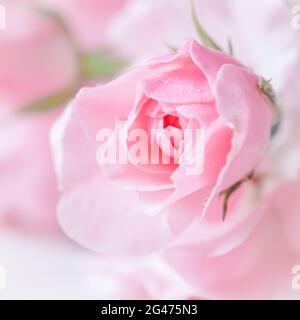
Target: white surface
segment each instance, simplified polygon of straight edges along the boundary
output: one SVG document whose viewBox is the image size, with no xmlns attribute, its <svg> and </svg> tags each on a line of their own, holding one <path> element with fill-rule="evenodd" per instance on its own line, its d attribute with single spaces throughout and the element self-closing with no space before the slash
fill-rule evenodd
<svg viewBox="0 0 300 320">
<path fill-rule="evenodd" d="M 188 287 L 161 261 L 154 257 L 150 257 L 146 259 L 130 258 L 117 258 L 104 256 L 87 251 L 67 239 L 63 236 L 35 235 L 17 230 L 1 227 L 0 232 L 0 265 L 6 273 L 5 290 L 0 289 L 0 300 L 7 299 L 117 299 L 186 298 L 193 295 Z"/>
</svg>

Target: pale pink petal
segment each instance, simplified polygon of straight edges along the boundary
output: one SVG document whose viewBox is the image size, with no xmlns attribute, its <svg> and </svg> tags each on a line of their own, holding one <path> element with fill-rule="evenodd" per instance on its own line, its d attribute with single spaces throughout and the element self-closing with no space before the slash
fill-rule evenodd
<svg viewBox="0 0 300 320">
<path fill-rule="evenodd" d="M 113 81 L 105 85 L 100 85 L 96 87 L 82 89 L 78 94 L 75 100 L 75 105 L 76 111 L 82 122 L 83 126 L 91 140 L 96 143 L 96 137 L 99 130 L 105 128 L 114 129 L 117 122 L 117 120 L 126 120 L 131 110 L 134 106 L 136 97 L 136 89 L 139 78 L 144 69 L 136 69 L 129 73 L 124 75 Z"/>
<path fill-rule="evenodd" d="M 112 183 L 103 176 L 99 175 L 89 180 L 64 194 L 58 208 L 58 218 L 60 224 L 67 235 L 82 245 L 98 252 L 117 252 L 137 254 L 149 252 L 156 250 L 170 242 L 173 236 L 171 232 L 165 215 L 158 215 L 154 217 L 147 216 L 142 212 L 136 192 L 115 188 Z"/>
<path fill-rule="evenodd" d="M 43 230 L 57 229 L 56 217 L 55 213 L 56 209 L 56 205 L 59 197 L 56 185 L 56 180 L 51 159 L 50 149 L 48 141 L 48 133 L 54 120 L 57 116 L 57 111 L 46 114 L 39 114 L 28 116 L 12 115 L 6 118 L 0 129 L 1 136 L 0 143 L 0 168 L 1 172 L 0 187 L 0 213 L 1 217 L 15 225 Z"/>
<path fill-rule="evenodd" d="M 80 183 L 86 179 L 100 172 L 100 169 L 96 160 L 96 152 L 95 147 L 84 133 L 82 126 L 82 123 L 76 113 L 76 106 L 71 104 L 70 104 L 59 119 L 55 123 L 52 128 L 50 137 L 52 149 L 52 153 L 57 177 L 60 190 L 67 190 L 78 183 Z"/>
<path fill-rule="evenodd" d="M 213 49 L 207 48 L 197 42 L 198 41 L 192 40 L 190 46 L 190 54 L 193 61 L 200 69 L 205 75 L 210 85 L 212 90 L 214 89 L 214 84 L 217 79 L 217 76 L 219 71 L 223 65 L 228 64 L 239 66 L 243 67 L 238 61 L 228 54 L 218 51 Z M 212 93 L 215 94 L 215 92 Z"/>
<path fill-rule="evenodd" d="M 283 183 L 277 191 L 275 196 L 273 198 L 275 211 L 279 217 L 278 225 L 279 224 L 282 230 L 283 235 L 289 248 L 295 252 L 299 255 L 300 251 L 300 216 L 299 212 L 300 208 L 300 199 L 299 195 L 300 191 L 300 181 L 295 181 L 287 183 Z"/>
<path fill-rule="evenodd" d="M 214 100 L 206 79 L 199 69 L 196 66 L 192 65 L 177 69 L 168 72 L 164 72 L 159 75 L 152 78 L 146 79 L 143 83 L 144 92 L 148 97 L 162 102 L 173 103 L 183 103 L 210 102 Z"/>
<path fill-rule="evenodd" d="M 270 202 L 256 208 L 257 212 L 253 212 L 255 223 L 250 219 L 252 215 L 248 215 L 250 224 L 243 223 L 244 227 L 232 229 L 231 234 L 224 233 L 223 243 L 230 241 L 238 245 L 233 248 L 228 247 L 223 253 L 220 250 L 217 255 L 211 255 L 211 243 L 198 239 L 193 242 L 192 237 L 187 245 L 179 245 L 166 251 L 165 257 L 171 266 L 188 281 L 196 285 L 199 290 L 217 298 L 249 299 L 254 298 L 266 298 L 280 292 L 284 286 L 287 288 L 290 284 L 290 274 L 292 265 L 289 260 L 289 253 L 286 247 L 282 236 L 279 231 L 280 229 L 275 219 L 272 218 L 272 212 L 266 215 L 265 210 L 270 210 Z M 202 232 L 200 227 L 198 233 Z M 218 242 L 222 245 L 222 240 Z"/>
<path fill-rule="evenodd" d="M 217 183 L 207 204 L 204 210 L 203 216 L 211 199 L 216 195 L 251 173 L 261 159 L 269 143 L 272 117 L 271 105 L 259 90 L 258 83 L 258 79 L 256 76 L 245 69 L 231 65 L 225 65 L 220 70 L 216 84 L 216 102 L 218 111 L 226 123 L 231 126 L 234 131 L 232 143 L 232 147 L 225 166 L 220 174 Z"/>
</svg>

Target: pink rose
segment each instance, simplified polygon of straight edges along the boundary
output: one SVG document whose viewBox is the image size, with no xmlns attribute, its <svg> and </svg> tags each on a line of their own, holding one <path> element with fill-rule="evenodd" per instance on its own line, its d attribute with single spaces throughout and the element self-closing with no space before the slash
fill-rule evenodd
<svg viewBox="0 0 300 320">
<path fill-rule="evenodd" d="M 116 0 L 112 1 L 102 0 L 37 0 L 37 3 L 43 7 L 52 10 L 60 15 L 70 30 L 77 44 L 85 50 L 91 50 L 96 49 L 101 45 L 105 44 L 106 37 L 110 24 L 119 10 L 129 1 L 127 0 Z"/>
<path fill-rule="evenodd" d="M 232 42 L 235 56 L 246 65 L 266 78 L 271 79 L 282 115 L 280 128 L 258 173 L 258 177 L 262 174 L 260 183 L 251 190 L 251 183 L 246 185 L 231 201 L 230 214 L 244 219 L 227 221 L 217 227 L 204 223 L 193 223 L 172 245 L 163 255 L 173 268 L 200 291 L 207 292 L 209 296 L 216 298 L 276 298 L 299 297 L 299 293 L 291 288 L 291 269 L 300 262 L 299 247 L 299 183 L 286 183 L 287 179 L 299 177 L 300 169 L 299 134 L 300 50 L 299 31 L 292 28 L 292 16 L 291 8 L 300 0 L 268 1 L 243 0 L 245 1 L 195 0 L 197 14 L 203 26 L 225 50 L 229 38 Z M 177 47 L 187 38 L 195 36 L 195 29 L 192 22 L 189 2 L 180 0 L 138 1 L 133 0 L 119 15 L 112 29 L 111 42 L 126 56 L 142 59 L 163 50 L 166 42 Z M 207 215 L 213 215 L 222 211 L 222 204 L 215 200 Z M 180 20 L 180 28 L 173 28 Z M 139 33 L 134 32 L 139 25 Z"/>
<path fill-rule="evenodd" d="M 245 65 L 249 66 L 256 73 L 267 79 L 272 79 L 272 86 L 276 94 L 277 102 L 282 114 L 280 129 L 276 136 L 274 147 L 269 148 L 269 155 L 263 174 L 268 176 L 273 180 L 294 178 L 300 171 L 300 157 L 298 137 L 300 133 L 299 129 L 300 85 L 299 77 L 300 71 L 300 31 L 292 28 L 292 21 L 293 17 L 292 8 L 300 0 L 268 0 L 264 1 L 254 0 L 237 1 L 233 0 L 194 0 L 197 15 L 204 28 L 223 49 L 227 49 L 229 38 L 232 43 L 235 57 Z M 111 29 L 110 40 L 118 52 L 129 57 L 141 60 L 165 50 L 166 43 L 176 47 L 180 46 L 187 39 L 198 36 L 191 18 L 191 5 L 189 1 L 171 0 L 132 0 L 118 15 Z M 180 28 L 173 27 L 180 21 Z M 134 32 L 138 28 L 139 32 Z M 259 6 L 259 15 L 257 12 Z"/>
<path fill-rule="evenodd" d="M 197 218 L 210 222 L 215 233 L 222 226 L 228 227 L 237 221 L 243 221 L 243 216 L 229 215 L 222 223 L 222 210 L 209 210 L 219 198 L 219 194 L 245 178 L 253 171 L 260 160 L 269 142 L 271 122 L 271 106 L 258 87 L 258 77 L 230 56 L 217 51 L 205 48 L 195 41 L 190 41 L 179 53 L 166 55 L 156 59 L 144 67 L 132 71 L 107 85 L 81 90 L 54 128 L 52 134 L 53 154 L 60 185 L 63 194 L 58 207 L 58 216 L 59 222 L 66 234 L 81 244 L 95 251 L 108 252 L 112 251 L 136 253 L 145 253 L 161 249 L 175 239 Z M 189 129 L 195 132 L 202 129 L 205 135 L 202 142 L 204 163 L 203 171 L 192 175 L 186 174 L 187 162 L 164 164 L 149 164 L 133 163 L 110 165 L 99 165 L 96 160 L 97 147 L 96 136 L 100 129 L 115 129 L 119 120 L 126 121 L 127 134 L 131 129 L 138 128 L 143 129 L 150 133 L 151 129 L 159 129 L 163 137 Z M 168 156 L 175 158 L 174 153 L 180 143 L 172 141 L 174 149 Z M 157 145 L 163 155 L 168 153 L 158 141 Z M 210 235 L 209 231 L 203 229 L 203 236 Z M 191 156 L 198 150 L 192 149 Z M 128 147 L 130 141 L 125 141 Z"/>
<path fill-rule="evenodd" d="M 5 4 L 7 16 L 7 29 L 0 34 L 0 99 L 1 103 L 0 112 L 0 216 L 13 223 L 31 227 L 46 228 L 56 225 L 55 211 L 58 195 L 53 167 L 51 159 L 48 137 L 50 127 L 59 114 L 59 111 L 22 114 L 20 109 L 47 96 L 64 89 L 73 83 L 73 79 L 77 76 L 76 59 L 73 50 L 58 26 L 50 20 L 32 11 L 28 7 L 17 2 L 10 1 Z"/>
</svg>

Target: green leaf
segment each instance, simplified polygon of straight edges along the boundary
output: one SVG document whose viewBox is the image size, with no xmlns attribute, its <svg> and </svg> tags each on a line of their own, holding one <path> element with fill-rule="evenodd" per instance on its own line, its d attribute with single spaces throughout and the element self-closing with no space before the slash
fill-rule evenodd
<svg viewBox="0 0 300 320">
<path fill-rule="evenodd" d="M 228 209 L 229 201 L 232 195 L 241 187 L 243 183 L 254 178 L 254 171 L 253 171 L 243 179 L 237 182 L 230 187 L 226 190 L 221 193 L 220 196 L 223 196 L 224 194 L 223 209 L 223 216 L 222 218 L 224 222 L 225 220 L 227 215 Z"/>
<path fill-rule="evenodd" d="M 89 80 L 100 79 L 105 79 L 109 78 L 113 76 L 119 72 L 126 66 L 125 62 L 115 58 L 113 58 L 106 54 L 99 52 L 91 52 L 91 53 L 80 54 L 79 64 L 80 66 L 80 75 L 77 80 L 76 84 L 73 85 L 63 90 L 53 94 L 45 97 L 23 108 L 22 112 L 30 113 L 48 111 L 59 107 L 64 106 L 71 100 L 80 88 L 85 82 Z"/>
<path fill-rule="evenodd" d="M 175 53 L 178 51 L 178 47 L 177 49 L 175 46 L 173 46 L 170 44 L 166 42 L 165 41 L 165 45 L 171 52 Z"/>
<path fill-rule="evenodd" d="M 233 45 L 231 39 L 228 39 L 228 53 L 232 56 L 234 56 L 234 52 Z"/>
<path fill-rule="evenodd" d="M 271 131 L 271 137 L 274 137 L 279 130 L 282 116 L 281 117 L 281 112 L 276 100 L 276 96 L 271 84 L 272 79 L 267 80 L 261 77 L 258 84 L 260 90 L 264 96 L 268 99 L 272 106 L 273 116 L 272 126 Z"/>
<path fill-rule="evenodd" d="M 259 80 L 259 87 L 261 91 L 269 100 L 272 104 L 275 104 L 275 94 L 273 90 L 272 85 L 271 86 L 272 79 L 267 80 L 261 77 Z"/>
<path fill-rule="evenodd" d="M 221 47 L 212 39 L 204 29 L 201 24 L 197 16 L 196 10 L 195 7 L 194 2 L 195 1 L 191 0 L 192 16 L 193 21 L 194 25 L 195 28 L 203 43 L 206 47 L 215 49 L 221 51 L 223 51 Z"/>
<path fill-rule="evenodd" d="M 224 195 L 223 210 L 223 215 L 222 220 L 225 221 L 227 215 L 228 209 L 228 207 L 229 201 L 234 192 L 239 189 L 243 182 L 244 181 L 239 181 L 225 191 L 225 192 L 221 194 Z"/>
<path fill-rule="evenodd" d="M 64 20 L 60 13 L 58 11 L 42 7 L 38 6 L 35 8 L 34 8 L 38 14 L 42 15 L 47 18 L 55 22 L 57 25 L 66 36 L 70 39 L 72 38 L 71 34 L 72 34 Z"/>
<path fill-rule="evenodd" d="M 21 110 L 22 112 L 29 113 L 40 112 L 49 111 L 59 107 L 65 106 L 72 98 L 75 95 L 79 88 L 79 86 L 73 86 L 64 90 L 44 98 L 27 106 Z"/>
<path fill-rule="evenodd" d="M 89 52 L 91 53 L 82 54 L 80 57 L 80 65 L 81 75 L 83 79 L 107 78 L 111 77 L 115 75 L 123 69 L 125 68 L 126 64 L 123 60 L 113 57 L 105 53 L 101 52 Z"/>
</svg>

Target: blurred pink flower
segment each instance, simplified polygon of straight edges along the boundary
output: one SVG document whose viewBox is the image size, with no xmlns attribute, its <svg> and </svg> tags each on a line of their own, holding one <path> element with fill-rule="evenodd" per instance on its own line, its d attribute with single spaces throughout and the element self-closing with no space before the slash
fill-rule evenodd
<svg viewBox="0 0 300 320">
<path fill-rule="evenodd" d="M 50 20 L 42 16 L 16 1 L 6 2 L 7 22 L 7 29 L 0 33 L 0 95 L 1 99 L 0 118 L 0 216 L 19 224 L 30 226 L 47 227 L 55 224 L 55 209 L 58 197 L 53 168 L 50 154 L 48 138 L 49 130 L 54 120 L 59 115 L 57 111 L 33 114 L 22 114 L 20 109 L 71 85 L 77 73 L 75 56 L 73 50 L 58 26 Z"/>
<path fill-rule="evenodd" d="M 83 280 L 88 291 L 93 293 L 99 299 L 139 299 L 137 300 L 146 299 L 199 299 L 203 296 L 190 285 L 184 281 L 159 257 L 150 256 L 148 257 L 118 257 L 98 255 L 93 255 L 86 253 L 84 257 L 80 262 L 80 269 L 85 276 Z"/>
<path fill-rule="evenodd" d="M 66 234 L 81 244 L 96 251 L 142 253 L 161 249 L 167 245 L 186 229 L 193 220 L 208 210 L 207 220 L 214 221 L 217 230 L 219 225 L 230 226 L 243 223 L 243 217 L 228 216 L 225 224 L 221 223 L 222 219 L 222 210 L 210 210 L 210 206 L 217 202 L 221 203 L 219 194 L 249 175 L 259 162 L 269 142 L 271 119 L 271 106 L 258 88 L 258 77 L 230 56 L 201 46 L 195 41 L 191 41 L 176 54 L 170 54 L 156 59 L 146 66 L 132 71 L 107 85 L 81 91 L 55 126 L 52 133 L 53 154 L 56 165 L 56 169 L 63 194 L 58 209 L 59 221 Z M 186 164 L 172 165 L 134 165 L 130 162 L 126 165 L 99 166 L 96 161 L 96 135 L 101 128 L 115 128 L 116 121 L 125 119 L 130 128 L 141 128 L 149 131 L 157 126 L 182 130 L 188 128 L 195 130 L 201 128 L 205 130 L 204 168 L 203 172 L 195 175 L 186 175 Z"/>
<path fill-rule="evenodd" d="M 37 0 L 37 3 L 59 14 L 70 30 L 76 43 L 84 50 L 91 50 L 99 48 L 101 45 L 105 44 L 105 40 L 110 24 L 119 10 L 121 10 L 128 0 L 116 0 L 112 1 L 102 0 Z"/>
<path fill-rule="evenodd" d="M 54 21 L 47 17 L 34 11 L 30 6 L 20 4 L 17 0 L 5 5 L 7 14 L 7 28 L 0 35 L 1 46 L 0 59 L 0 75 L 1 95 L 10 96 L 16 106 L 29 104 L 39 99 L 56 92 L 72 84 L 73 80 L 77 73 L 75 62 L 75 55 L 72 48 L 60 28 Z"/>
<path fill-rule="evenodd" d="M 1 300 L 12 299 L 94 299 L 98 300 L 109 299 L 185 299 L 204 297 L 188 285 L 159 257 L 150 256 L 146 257 L 118 257 L 96 254 L 76 246 L 64 237 L 48 234 L 38 235 L 34 233 L 23 232 L 12 228 L 2 228 L 0 234 L 0 246 L 1 266 L 5 266 L 9 274 L 7 290 L 1 292 Z"/>
<path fill-rule="evenodd" d="M 22 226 L 40 229 L 56 226 L 56 217 L 55 213 L 58 196 L 49 147 L 48 136 L 51 126 L 58 115 L 57 111 L 45 114 L 44 113 L 33 115 L 12 115 L 3 120 L 6 122 L 1 123 L 0 128 L 1 135 L 0 142 L 0 172 L 1 176 L 0 189 L 0 216 L 11 223 Z"/>
</svg>

